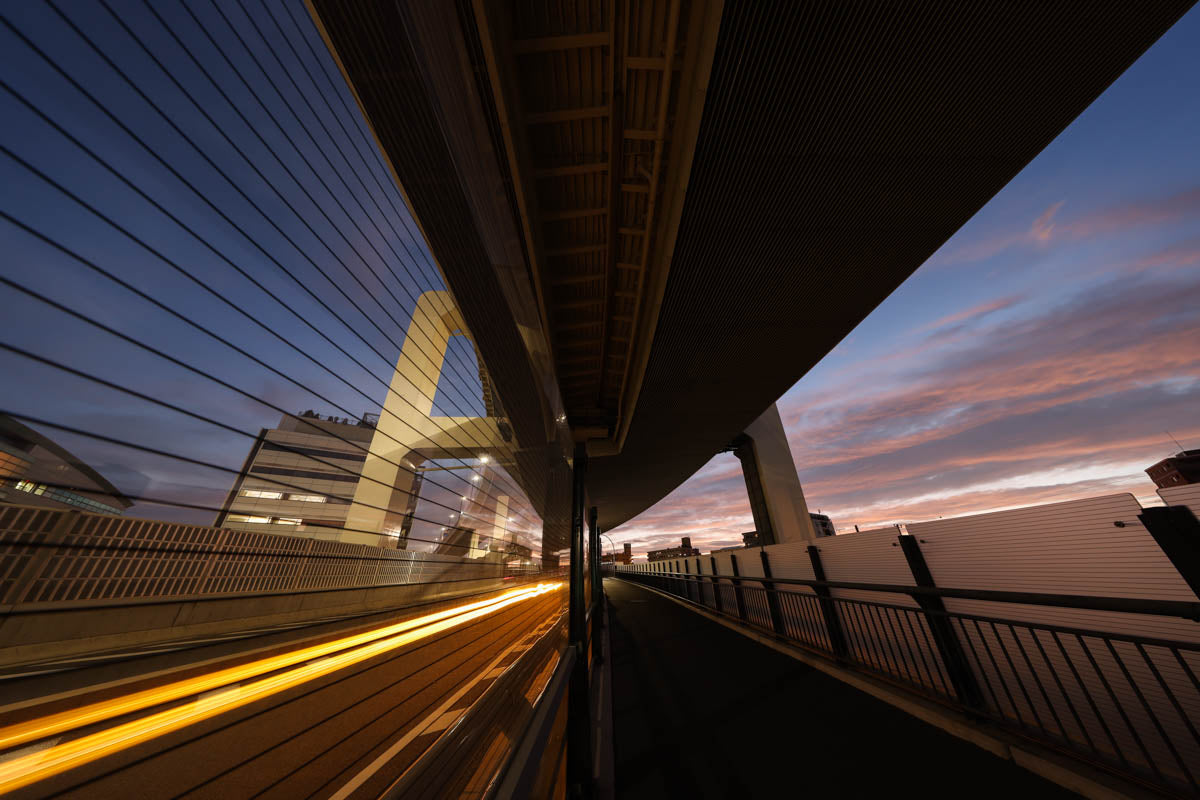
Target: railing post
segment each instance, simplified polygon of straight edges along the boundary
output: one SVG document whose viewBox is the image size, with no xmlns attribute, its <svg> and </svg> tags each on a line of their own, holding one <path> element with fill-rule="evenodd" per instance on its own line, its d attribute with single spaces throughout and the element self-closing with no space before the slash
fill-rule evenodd
<svg viewBox="0 0 1200 800">
<path fill-rule="evenodd" d="M 744 621 L 748 621 L 745 605 L 743 590 L 741 586 L 741 581 L 738 576 L 740 575 L 738 567 L 736 555 L 730 553 L 732 575 L 731 582 L 733 584 L 738 618 Z"/>
<path fill-rule="evenodd" d="M 774 633 L 781 637 L 785 637 L 785 629 L 778 596 L 774 583 L 771 579 L 772 575 L 768 554 L 764 548 L 760 548 L 760 556 L 764 577 L 762 584 L 766 593 L 768 608 Z"/>
<path fill-rule="evenodd" d="M 711 580 L 713 586 L 715 607 L 718 613 L 723 613 L 723 607 L 720 589 L 721 587 L 719 579 L 717 575 L 718 570 L 715 556 L 710 556 L 711 568 L 712 575 Z"/>
<path fill-rule="evenodd" d="M 588 511 L 589 549 L 589 559 L 591 570 L 592 591 L 591 596 L 592 618 L 591 634 L 593 663 L 600 664 L 603 660 L 602 645 L 603 605 L 603 594 L 600 559 L 601 558 L 600 533 L 598 522 L 598 510 L 596 506 L 591 506 Z"/>
<path fill-rule="evenodd" d="M 912 594 L 913 598 L 923 611 L 935 643 L 960 702 L 969 707 L 982 707 L 983 695 L 960 642 L 946 613 L 944 603 L 940 596 L 925 594 Z M 935 584 L 916 537 L 902 533 L 897 537 L 917 587 L 936 588 Z"/>
<path fill-rule="evenodd" d="M 825 627 L 833 655 L 839 660 L 847 659 L 849 653 L 844 632 L 833 601 L 830 589 L 826 586 L 814 586 L 813 589 L 818 598 L 818 603 L 825 623 Z M 815 580 L 822 582 L 827 581 L 818 549 L 815 545 L 809 545 L 807 550 L 812 566 Z"/>
<path fill-rule="evenodd" d="M 585 442 L 577 442 L 574 450 L 569 576 L 569 644 L 576 652 L 568 693 L 567 752 L 568 796 L 585 800 L 592 796 L 591 739 L 589 688 L 589 666 L 587 657 L 586 598 L 584 588 L 584 519 L 587 455 Z"/>
<path fill-rule="evenodd" d="M 1146 507 L 1138 516 L 1153 538 L 1194 593 L 1200 596 L 1200 523 L 1191 509 L 1185 506 Z"/>
</svg>

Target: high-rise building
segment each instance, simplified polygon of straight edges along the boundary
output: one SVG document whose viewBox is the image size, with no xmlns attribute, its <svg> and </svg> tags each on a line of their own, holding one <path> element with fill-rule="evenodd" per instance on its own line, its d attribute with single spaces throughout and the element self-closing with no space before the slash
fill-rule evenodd
<svg viewBox="0 0 1200 800">
<path fill-rule="evenodd" d="M 0 415 L 0 503 L 66 508 L 106 514 L 121 514 L 134 503 L 96 470 L 52 440 L 7 415 Z"/>
<path fill-rule="evenodd" d="M 1175 455 L 1158 462 L 1145 470 L 1148 475 L 1158 488 L 1166 488 L 1189 484 L 1200 483 L 1200 450 L 1183 450 Z"/>
<path fill-rule="evenodd" d="M 219 527 L 262 532 L 298 534 L 313 538 L 335 538 L 344 527 L 348 509 L 374 432 L 373 420 L 368 417 L 358 420 L 323 416 L 307 411 L 297 416 L 285 415 L 276 428 L 261 430 L 214 524 Z"/>
</svg>

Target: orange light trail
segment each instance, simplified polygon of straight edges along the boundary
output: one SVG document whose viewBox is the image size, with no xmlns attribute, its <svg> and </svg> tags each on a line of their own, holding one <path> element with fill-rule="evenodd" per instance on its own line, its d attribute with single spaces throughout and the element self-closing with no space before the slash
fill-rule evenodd
<svg viewBox="0 0 1200 800">
<path fill-rule="evenodd" d="M 0 794 L 9 792 L 161 735 L 204 720 L 414 642 L 530 598 L 560 589 L 562 582 L 507 592 L 499 597 L 462 606 L 371 631 L 129 695 L 0 730 L 0 742 L 3 749 L 171 701 L 207 692 L 306 661 L 310 662 L 184 705 L 157 712 L 89 735 L 0 763 Z"/>
</svg>

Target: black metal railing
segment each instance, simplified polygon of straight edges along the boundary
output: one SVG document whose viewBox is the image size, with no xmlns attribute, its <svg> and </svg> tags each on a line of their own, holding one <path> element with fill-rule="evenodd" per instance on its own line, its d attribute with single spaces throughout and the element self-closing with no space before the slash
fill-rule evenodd
<svg viewBox="0 0 1200 800">
<path fill-rule="evenodd" d="M 1030 607 L 1072 609 L 1200 620 L 1198 603 L 858 583 L 674 572 L 616 571 L 617 577 L 655 588 L 855 670 L 859 670 L 1025 736 L 1114 773 L 1172 795 L 1194 797 L 1200 790 L 1200 643 L 944 610 L 943 599 L 975 600 L 1021 605 L 1020 615 L 1027 615 Z M 833 595 L 834 589 L 892 594 L 891 602 Z M 1112 627 L 1128 630 L 1131 617 Z"/>
</svg>

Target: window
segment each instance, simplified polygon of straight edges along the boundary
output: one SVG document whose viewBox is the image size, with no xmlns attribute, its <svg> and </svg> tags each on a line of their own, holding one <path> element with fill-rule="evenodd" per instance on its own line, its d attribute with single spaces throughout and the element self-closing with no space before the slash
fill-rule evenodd
<svg viewBox="0 0 1200 800">
<path fill-rule="evenodd" d="M 265 516 L 258 516 L 239 514 L 230 514 L 227 518 L 227 522 L 246 523 L 270 523 L 272 518 Z"/>
<path fill-rule="evenodd" d="M 322 495 L 306 494 L 289 494 L 287 499 L 292 501 L 309 502 L 319 502 L 323 503 L 327 501 L 326 497 Z"/>
<path fill-rule="evenodd" d="M 299 518 L 276 517 L 273 521 L 277 524 L 290 525 L 298 525 L 302 524 L 303 520 Z"/>
<path fill-rule="evenodd" d="M 283 493 L 279 491 L 262 490 L 254 489 L 247 489 L 242 491 L 241 496 L 257 498 L 274 499 L 279 499 L 283 497 Z"/>
</svg>

